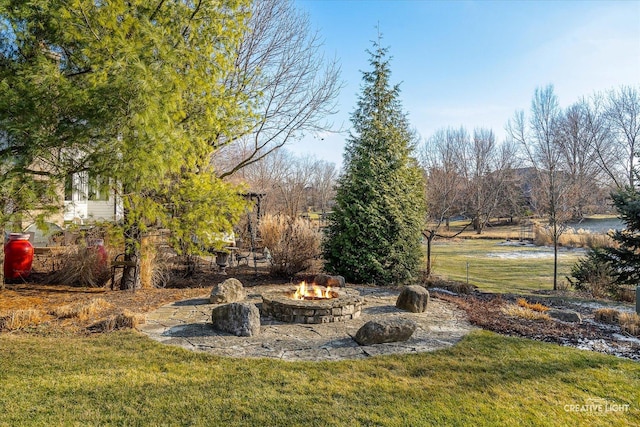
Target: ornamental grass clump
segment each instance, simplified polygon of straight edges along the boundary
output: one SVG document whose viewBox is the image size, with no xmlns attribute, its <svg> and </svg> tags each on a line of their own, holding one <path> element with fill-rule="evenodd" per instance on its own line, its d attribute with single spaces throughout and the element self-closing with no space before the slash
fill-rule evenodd
<svg viewBox="0 0 640 427">
<path fill-rule="evenodd" d="M 619 320 L 620 312 L 614 309 L 606 308 L 602 308 L 594 311 L 594 320 L 604 323 L 615 325 L 619 324 Z"/>
<path fill-rule="evenodd" d="M 545 312 L 549 310 L 549 307 L 542 305 L 544 304 L 538 303 L 530 303 L 523 298 L 519 298 L 516 302 L 518 306 L 532 310 L 538 312 Z"/>
<path fill-rule="evenodd" d="M 259 231 L 264 245 L 271 257 L 271 274 L 289 276 L 307 269 L 312 265 L 312 261 L 319 256 L 321 239 L 320 233 L 310 222 L 300 218 L 292 218 L 282 215 L 272 216 L 268 215 L 261 220 Z"/>
<path fill-rule="evenodd" d="M 635 336 L 640 336 L 640 316 L 635 313 L 620 313 L 619 318 L 619 322 L 620 326 L 623 331 Z"/>
<path fill-rule="evenodd" d="M 15 310 L 4 313 L 0 313 L 0 331 L 12 331 L 24 329 L 39 325 L 45 321 L 46 314 L 36 309 L 28 309 L 26 310 Z"/>
<path fill-rule="evenodd" d="M 500 309 L 502 313 L 508 316 L 520 318 L 528 320 L 539 321 L 545 321 L 552 320 L 548 314 L 515 304 L 507 304 Z"/>
<path fill-rule="evenodd" d="M 64 254 L 61 261 L 61 267 L 47 278 L 46 283 L 82 287 L 101 287 L 105 286 L 111 277 L 108 261 L 111 257 L 108 249 L 106 257 L 96 249 L 82 245 L 78 245 Z"/>
<path fill-rule="evenodd" d="M 166 288 L 173 278 L 172 264 L 170 260 L 174 255 L 170 252 L 159 249 L 163 242 L 161 236 L 153 235 L 142 238 L 141 248 L 140 273 L 141 288 L 145 289 L 152 288 Z"/>
<path fill-rule="evenodd" d="M 145 315 L 139 313 L 135 313 L 129 310 L 125 309 L 118 313 L 110 316 L 92 325 L 88 329 L 93 332 L 111 332 L 116 330 L 137 328 L 137 326 L 146 322 L 146 318 Z"/>
<path fill-rule="evenodd" d="M 97 317 L 102 312 L 112 309 L 115 306 L 101 298 L 97 298 L 88 302 L 83 302 L 56 307 L 49 311 L 49 314 L 61 319 L 68 318 L 76 318 L 82 321 Z"/>
</svg>

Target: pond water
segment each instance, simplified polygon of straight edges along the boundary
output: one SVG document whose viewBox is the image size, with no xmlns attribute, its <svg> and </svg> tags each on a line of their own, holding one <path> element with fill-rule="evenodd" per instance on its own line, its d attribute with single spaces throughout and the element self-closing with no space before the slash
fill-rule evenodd
<svg viewBox="0 0 640 427">
<path fill-rule="evenodd" d="M 620 219 L 616 218 L 587 218 L 579 223 L 572 223 L 568 226 L 575 232 L 582 230 L 587 232 L 596 233 L 606 233 L 610 230 L 620 230 L 624 228 L 624 225 Z"/>
</svg>

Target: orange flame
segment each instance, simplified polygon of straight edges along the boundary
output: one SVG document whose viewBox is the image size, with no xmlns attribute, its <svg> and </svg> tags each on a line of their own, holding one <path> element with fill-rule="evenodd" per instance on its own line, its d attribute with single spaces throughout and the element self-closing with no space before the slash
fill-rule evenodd
<svg viewBox="0 0 640 427">
<path fill-rule="evenodd" d="M 298 286 L 292 297 L 292 298 L 297 300 L 314 299 L 329 299 L 333 297 L 330 287 L 325 288 L 312 284 L 310 288 L 304 280 Z"/>
</svg>

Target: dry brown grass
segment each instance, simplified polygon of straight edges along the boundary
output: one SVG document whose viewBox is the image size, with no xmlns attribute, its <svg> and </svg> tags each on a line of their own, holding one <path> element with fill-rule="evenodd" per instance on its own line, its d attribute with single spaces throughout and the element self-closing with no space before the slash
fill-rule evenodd
<svg viewBox="0 0 640 427">
<path fill-rule="evenodd" d="M 92 318 L 96 318 L 101 313 L 113 309 L 114 305 L 101 298 L 97 298 L 87 302 L 83 302 L 55 307 L 48 312 L 52 315 L 62 319 L 67 318 L 77 318 L 82 321 L 88 320 Z"/>
<path fill-rule="evenodd" d="M 603 308 L 594 311 L 594 319 L 599 322 L 620 326 L 621 330 L 635 336 L 640 336 L 640 317 L 637 313 L 621 312 L 617 310 L 608 308 Z"/>
<path fill-rule="evenodd" d="M 109 332 L 121 329 L 127 329 L 136 328 L 139 324 L 144 324 L 146 320 L 146 316 L 139 313 L 135 313 L 125 309 L 118 313 L 110 316 L 90 326 L 89 329 L 94 332 Z"/>
<path fill-rule="evenodd" d="M 604 323 L 615 325 L 619 324 L 619 318 L 620 312 L 614 309 L 606 308 L 602 308 L 594 311 L 594 320 Z"/>
<path fill-rule="evenodd" d="M 507 304 L 500 308 L 502 313 L 508 316 L 520 318 L 537 321 L 547 321 L 552 319 L 546 313 L 539 311 L 534 310 L 529 308 L 514 304 Z"/>
<path fill-rule="evenodd" d="M 0 314 L 0 331 L 12 331 L 24 329 L 38 325 L 46 321 L 46 314 L 39 310 L 35 309 L 26 309 L 24 310 L 14 310 Z"/>
<path fill-rule="evenodd" d="M 609 247 L 614 245 L 615 243 L 608 234 L 600 233 L 594 233 L 580 229 L 576 231 L 566 231 L 559 236 L 558 242 L 560 246 L 569 247 L 592 248 Z M 534 244 L 541 246 L 549 246 L 553 245 L 552 235 L 539 224 L 534 224 L 533 230 L 534 232 Z"/>
<path fill-rule="evenodd" d="M 46 278 L 48 283 L 62 284 L 70 286 L 87 287 L 101 287 L 105 285 L 111 277 L 108 260 L 113 258 L 113 254 L 107 248 L 107 262 L 101 262 L 97 251 L 89 250 L 86 246 L 78 245 L 69 250 L 61 256 L 61 267 Z"/>
<path fill-rule="evenodd" d="M 625 313 L 619 313 L 619 323 L 622 330 L 632 335 L 636 336 L 640 336 L 640 316 L 635 313 Z"/>
<path fill-rule="evenodd" d="M 620 287 L 617 291 L 617 298 L 621 301 L 628 302 L 632 302 L 632 303 L 636 301 L 636 290 L 634 289 L 624 287 Z"/>
<path fill-rule="evenodd" d="M 141 255 L 140 264 L 140 276 L 141 286 L 143 289 L 158 288 L 165 288 L 172 278 L 171 267 L 172 263 L 169 261 L 175 254 L 162 249 L 166 242 L 166 236 L 159 234 L 155 234 L 143 237 L 140 251 Z"/>
<path fill-rule="evenodd" d="M 538 312 L 545 312 L 549 310 L 549 307 L 545 306 L 540 303 L 530 303 L 523 298 L 519 298 L 516 303 L 518 306 Z"/>
</svg>

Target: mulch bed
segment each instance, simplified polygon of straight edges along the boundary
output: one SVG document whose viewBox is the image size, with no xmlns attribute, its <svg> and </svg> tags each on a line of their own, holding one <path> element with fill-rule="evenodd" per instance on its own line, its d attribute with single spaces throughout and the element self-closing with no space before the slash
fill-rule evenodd
<svg viewBox="0 0 640 427">
<path fill-rule="evenodd" d="M 171 302 L 209 294 L 213 286 L 231 277 L 239 279 L 245 287 L 267 284 L 289 283 L 288 279 L 270 277 L 266 266 L 258 266 L 257 270 L 252 266 L 241 265 L 229 270 L 228 274 L 221 274 L 214 269 L 205 266 L 189 277 L 182 277 L 181 272 L 177 271 L 169 288 L 159 288 L 139 289 L 134 292 L 127 290 L 112 290 L 108 287 L 93 288 L 68 286 L 63 284 L 46 284 L 47 274 L 35 273 L 19 283 L 7 284 L 5 289 L 0 289 L 0 332 L 48 334 L 82 335 L 104 331 L 104 329 L 96 326 L 105 320 L 123 313 L 144 314 Z M 97 300 L 103 300 L 105 307 L 93 315 L 86 318 L 82 316 L 60 316 L 55 313 L 64 307 L 79 307 L 88 305 Z M 32 325 L 9 330 L 1 320 L 19 311 L 32 311 Z"/>
<path fill-rule="evenodd" d="M 312 273 L 289 278 L 270 277 L 266 266 L 259 266 L 257 270 L 252 266 L 241 265 L 229 270 L 228 274 L 224 275 L 210 268 L 203 268 L 189 277 L 175 276 L 171 283 L 171 287 L 123 291 L 106 288 L 81 288 L 55 284 L 45 285 L 42 274 L 33 274 L 27 282 L 7 285 L 6 289 L 0 291 L 0 332 L 20 333 L 82 335 L 104 331 L 104 328 L 95 326 L 124 313 L 144 314 L 171 302 L 209 294 L 213 286 L 231 277 L 239 279 L 245 287 L 270 284 L 285 284 L 310 278 Z M 478 327 L 506 335 L 524 337 L 536 340 L 598 351 L 640 361 L 640 340 L 622 333 L 619 327 L 594 321 L 593 308 L 568 303 L 562 299 L 544 298 L 537 300 L 526 297 L 531 302 L 538 302 L 552 307 L 579 311 L 583 318 L 582 323 L 571 323 L 552 320 L 533 320 L 505 315 L 502 311 L 504 304 L 515 303 L 519 296 L 481 293 L 477 291 L 467 294 L 458 294 L 430 289 L 432 296 L 453 303 L 466 312 L 470 322 Z M 33 325 L 12 329 L 2 328 L 2 318 L 21 310 L 33 310 L 39 315 Z M 103 300 L 105 308 L 91 316 L 59 316 L 60 308 L 89 304 L 98 299 Z"/>
<path fill-rule="evenodd" d="M 560 300 L 536 299 L 527 298 L 530 303 L 538 302 L 552 308 L 573 310 L 579 312 L 584 320 L 580 323 L 572 323 L 553 320 L 533 320 L 505 315 L 501 309 L 508 303 L 514 304 L 520 296 L 507 294 L 490 294 L 477 292 L 467 295 L 453 295 L 445 292 L 431 291 L 433 296 L 453 303 L 466 312 L 470 322 L 478 327 L 505 335 L 523 337 L 540 341 L 592 350 L 627 358 L 634 360 L 640 360 L 640 340 L 621 331 L 619 327 L 613 325 L 596 322 L 593 315 L 594 309 Z"/>
</svg>

